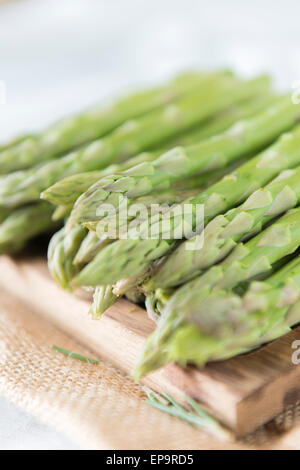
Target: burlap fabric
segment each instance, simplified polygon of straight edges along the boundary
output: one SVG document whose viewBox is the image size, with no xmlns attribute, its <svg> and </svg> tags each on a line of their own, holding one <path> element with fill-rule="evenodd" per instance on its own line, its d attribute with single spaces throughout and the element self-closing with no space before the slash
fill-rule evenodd
<svg viewBox="0 0 300 470">
<path fill-rule="evenodd" d="M 57 428 L 85 449 L 268 449 L 298 449 L 300 445 L 300 413 L 297 407 L 287 410 L 277 421 L 277 425 L 265 426 L 246 439 L 233 442 L 221 442 L 186 423 L 157 411 L 146 404 L 143 389 L 133 384 L 130 379 L 101 360 L 98 366 L 89 365 L 66 357 L 52 350 L 50 346 L 54 344 L 95 358 L 93 353 L 52 325 L 41 319 L 0 290 L 0 393 L 16 404 L 45 422 Z M 284 428 L 291 428 L 283 433 Z"/>
</svg>

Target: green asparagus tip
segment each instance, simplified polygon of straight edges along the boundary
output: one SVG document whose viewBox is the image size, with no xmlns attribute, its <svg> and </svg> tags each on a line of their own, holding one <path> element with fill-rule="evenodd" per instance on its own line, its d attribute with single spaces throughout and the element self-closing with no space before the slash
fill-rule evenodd
<svg viewBox="0 0 300 470">
<path fill-rule="evenodd" d="M 64 355 L 80 361 L 95 365 L 98 365 L 100 361 L 90 358 L 84 356 L 67 350 L 59 347 L 55 345 L 52 345 L 51 348 L 52 349 L 59 352 Z"/>
</svg>

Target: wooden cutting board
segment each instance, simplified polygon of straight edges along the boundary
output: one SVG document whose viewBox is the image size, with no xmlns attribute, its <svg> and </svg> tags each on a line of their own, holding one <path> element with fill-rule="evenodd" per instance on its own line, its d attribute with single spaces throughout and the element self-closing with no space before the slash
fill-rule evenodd
<svg viewBox="0 0 300 470">
<path fill-rule="evenodd" d="M 284 408 L 300 400 L 300 365 L 292 364 L 292 355 L 294 351 L 291 346 L 294 340 L 300 340 L 300 326 L 284 337 L 254 352 L 222 362 L 210 364 L 201 371 L 191 367 L 184 370 L 175 364 L 171 364 L 147 376 L 142 383 L 158 392 L 166 391 L 182 402 L 186 393 L 207 406 L 210 412 L 239 435 L 246 434 L 276 416 Z M 61 290 L 50 278 L 45 261 L 41 257 L 20 258 L 0 257 L 0 288 L 5 290 L 8 295 L 18 299 L 33 311 L 50 321 L 126 373 L 130 374 L 146 338 L 154 330 L 154 325 L 144 310 L 122 299 L 105 313 L 99 321 L 92 320 L 88 314 L 90 301 Z"/>
</svg>

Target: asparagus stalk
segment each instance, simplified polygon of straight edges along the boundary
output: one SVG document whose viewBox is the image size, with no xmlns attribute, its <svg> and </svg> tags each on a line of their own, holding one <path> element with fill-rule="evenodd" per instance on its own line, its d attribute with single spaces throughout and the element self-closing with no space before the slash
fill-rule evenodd
<svg viewBox="0 0 300 470">
<path fill-rule="evenodd" d="M 48 250 L 48 264 L 49 270 L 52 276 L 63 289 L 69 289 L 69 283 L 80 270 L 80 266 L 74 264 L 74 259 L 77 253 L 78 248 L 84 239 L 87 233 L 87 229 L 79 225 L 74 227 L 72 231 L 67 234 L 64 227 L 53 236 L 50 242 Z"/>
<path fill-rule="evenodd" d="M 181 207 L 185 204 L 203 205 L 204 211 L 204 222 L 208 223 L 213 217 L 235 206 L 236 202 L 242 202 L 256 189 L 266 184 L 278 175 L 283 170 L 294 167 L 300 162 L 300 125 L 290 133 L 283 135 L 277 142 L 257 156 L 241 166 L 234 172 L 226 176 L 203 192 L 182 202 Z M 130 239 L 130 231 L 128 231 L 128 239 L 119 240 L 102 250 L 91 263 L 86 266 L 74 280 L 74 285 L 88 285 L 92 286 L 106 283 L 113 284 L 121 279 L 135 275 L 149 267 L 153 262 L 167 253 L 174 247 L 175 241 L 164 239 L 164 227 L 161 221 L 150 225 L 146 222 L 141 233 L 141 238 L 146 234 L 159 235 L 154 239 Z M 175 228 L 179 218 L 171 217 L 171 222 Z M 196 226 L 195 217 L 192 221 L 192 229 Z M 169 222 L 166 227 L 169 229 Z M 151 290 L 151 281 L 149 288 Z"/>
<path fill-rule="evenodd" d="M 151 279 L 149 285 L 150 289 L 175 287 L 198 275 L 204 270 L 226 257 L 239 241 L 260 231 L 271 220 L 300 203 L 300 166 L 293 170 L 285 170 L 275 181 L 251 194 L 242 205 L 231 210 L 223 215 L 218 216 L 209 222 L 202 234 L 194 237 L 190 240 L 179 245 L 177 249 L 168 256 Z M 195 250 L 187 250 L 187 243 L 194 243 Z"/>
<path fill-rule="evenodd" d="M 31 170 L 16 172 L 6 177 L 2 177 L 0 180 L 0 185 L 5 184 L 11 185 L 11 189 L 12 191 L 9 205 L 15 207 L 22 203 L 22 194 L 28 190 L 31 194 L 29 200 L 34 200 L 38 198 L 38 194 L 44 184 L 46 188 L 49 184 L 49 176 L 47 173 L 49 169 L 53 169 L 52 178 L 54 174 L 59 174 L 61 168 L 57 168 L 58 161 L 55 161 L 35 169 Z M 58 209 L 52 217 L 56 220 L 67 215 L 68 215 L 69 207 L 66 205 Z M 129 166 L 149 159 L 154 158 L 155 154 L 150 154 L 137 157 L 127 164 Z M 60 164 L 68 166 L 73 157 L 72 155 L 59 161 Z M 35 184 L 38 180 L 42 186 L 40 188 L 38 183 L 35 187 Z M 24 182 L 24 175 L 27 175 L 28 179 Z M 113 171 L 111 167 L 107 172 Z M 19 193 L 15 190 L 19 187 Z M 125 163 L 124 168 L 128 167 Z M 27 200 L 26 196 L 23 202 Z M 1 213 L 4 209 L 4 206 L 1 210 Z M 262 83 L 260 86 L 263 88 Z M 259 88 L 258 84 L 256 88 Z"/>
<path fill-rule="evenodd" d="M 182 136 L 177 137 L 173 142 L 172 147 L 179 145 L 188 146 L 222 132 L 231 127 L 236 122 L 251 117 L 278 100 L 278 96 L 276 96 L 272 93 L 264 93 L 263 95 L 259 95 L 250 100 L 247 100 L 236 104 L 223 111 L 206 122 L 203 125 L 192 130 Z"/>
<path fill-rule="evenodd" d="M 92 306 L 90 310 L 90 313 L 94 319 L 100 318 L 102 314 L 118 300 L 118 296 L 114 295 L 112 286 L 100 286 L 95 289 Z"/>
<path fill-rule="evenodd" d="M 28 168 L 36 164 L 52 159 L 77 147 L 109 133 L 126 121 L 173 102 L 186 94 L 222 79 L 229 74 L 223 71 L 210 74 L 203 74 L 191 73 L 180 76 L 163 86 L 130 95 L 108 105 L 103 105 L 75 116 L 59 121 L 38 135 L 26 138 L 22 141 L 0 153 L 0 175 L 21 169 Z"/>
<path fill-rule="evenodd" d="M 106 238 L 105 223 L 99 227 L 95 227 L 96 233 L 90 232 L 83 241 L 73 262 L 76 264 L 81 264 L 81 267 L 88 262 L 93 262 L 101 250 L 105 250 L 109 245 L 114 244 L 112 239 Z M 142 204 L 144 208 L 149 209 L 153 218 L 155 211 L 153 210 L 157 205 L 157 216 L 159 216 L 162 208 L 162 204 L 167 203 L 166 210 L 169 210 L 170 204 L 174 205 L 183 200 L 187 193 L 186 191 L 178 192 L 174 192 L 170 191 L 165 193 L 138 198 L 135 203 Z M 129 290 L 135 286 L 138 281 L 138 277 L 134 276 L 127 278 L 124 282 L 120 282 L 114 287 L 113 291 L 117 298 L 121 295 L 126 294 Z M 139 218 L 133 221 L 135 231 L 148 219 L 149 213 L 148 211 L 145 218 L 143 218 L 143 212 Z M 117 230 L 119 230 L 118 234 L 119 236 L 123 229 L 125 233 L 127 229 L 127 218 L 124 228 L 120 222 Z M 122 220 L 122 213 L 119 213 L 120 221 Z M 110 224 L 109 217 L 106 224 Z M 79 282 L 76 286 L 80 286 Z"/>
<path fill-rule="evenodd" d="M 48 188 L 42 193 L 41 197 L 56 205 L 67 205 L 74 204 L 79 197 L 91 186 L 99 180 L 105 177 L 118 172 L 123 171 L 131 167 L 141 163 L 155 160 L 160 155 L 160 151 L 155 151 L 151 152 L 144 152 L 121 163 L 110 165 L 106 168 L 102 170 L 82 173 L 77 174 L 64 178 Z"/>
<path fill-rule="evenodd" d="M 119 175 L 112 177 L 108 180 L 103 179 L 94 185 L 83 195 L 79 198 L 73 210 L 72 219 L 82 223 L 101 219 L 96 213 L 103 203 L 118 206 L 121 197 L 133 199 L 144 194 L 167 187 L 175 182 L 196 174 L 206 173 L 222 168 L 235 161 L 242 156 L 259 149 L 269 143 L 285 131 L 293 126 L 300 116 L 300 107 L 293 104 L 289 95 L 254 117 L 237 123 L 230 129 L 219 135 L 203 141 L 198 144 L 185 148 L 175 148 L 160 157 L 152 163 L 145 163 L 132 168 Z"/>
<path fill-rule="evenodd" d="M 3 143 L 4 144 L 0 145 L 0 153 L 18 145 L 28 139 L 32 138 L 34 136 L 30 135 L 21 135 Z"/>
<path fill-rule="evenodd" d="M 101 249 L 101 245 L 106 245 L 111 240 L 100 240 L 96 235 L 91 232 L 86 236 L 80 245 L 80 240 L 83 234 L 80 231 L 79 226 L 71 231 L 72 250 L 63 250 L 66 243 L 63 234 L 63 229 L 52 238 L 49 249 L 49 265 L 50 271 L 53 277 L 60 285 L 63 289 L 69 289 L 71 280 L 74 276 L 86 262 L 86 260 L 92 259 L 92 255 Z M 119 295 L 115 295 L 113 286 L 97 286 L 94 292 L 93 303 L 90 309 L 90 313 L 94 319 L 100 318 L 103 313 L 119 299 Z M 130 301 L 137 303 L 144 297 L 143 294 L 135 290 L 128 290 L 128 297 Z M 74 257 L 77 241 L 80 246 L 79 250 Z M 66 237 L 70 238 L 70 232 Z M 84 245 L 85 249 L 81 249 Z"/>
<path fill-rule="evenodd" d="M 70 289 L 70 285 L 73 278 L 87 262 L 91 261 L 96 254 L 107 245 L 113 241 L 107 238 L 98 239 L 98 235 L 92 232 L 86 233 L 86 229 L 80 225 L 75 225 L 72 230 L 67 232 L 64 228 L 53 236 L 49 246 L 48 255 L 48 264 L 51 275 L 60 285 L 63 289 Z M 113 291 L 113 286 L 99 286 L 95 288 L 94 301 L 90 312 L 94 318 L 100 317 L 103 312 L 117 301 L 120 294 L 116 295 Z M 140 198 L 140 202 L 150 205 L 153 200 L 158 204 L 163 202 L 178 201 L 181 196 L 173 191 L 166 194 L 156 195 L 153 199 L 145 198 Z M 184 198 L 186 193 L 182 193 L 181 200 Z"/>
<path fill-rule="evenodd" d="M 70 176 L 59 181 L 42 193 L 42 197 L 56 205 L 64 205 L 74 203 L 82 193 L 104 176 L 129 169 L 129 168 L 145 161 L 152 161 L 163 152 L 155 151 L 157 152 L 145 152 L 122 163 L 112 165 L 101 171 L 88 172 Z M 262 110 L 273 102 L 280 100 L 270 92 L 263 95 L 234 106 L 217 116 L 207 123 L 205 123 L 195 130 L 189 131 L 186 135 L 182 136 L 178 139 L 168 143 L 167 145 L 170 149 L 179 143 L 181 145 L 190 145 L 221 132 L 233 125 L 237 120 L 246 118 L 252 116 Z"/>
<path fill-rule="evenodd" d="M 231 306 L 234 305 L 234 316 L 244 321 L 248 319 L 247 329 L 252 334 L 247 338 L 245 347 L 248 349 L 258 346 L 265 342 L 273 340 L 289 332 L 291 327 L 300 322 L 299 307 L 300 290 L 299 286 L 300 276 L 300 257 L 298 255 L 266 280 L 259 282 L 255 281 L 250 284 L 245 294 L 241 297 L 230 291 L 218 291 L 218 306 L 215 302 L 216 310 L 216 315 L 221 315 L 226 323 L 230 323 L 230 319 L 229 314 Z M 232 342 L 240 341 L 239 338 L 232 338 Z M 255 328 L 253 331 L 253 322 Z"/>
<path fill-rule="evenodd" d="M 67 219 L 71 213 L 73 205 L 61 205 L 61 206 L 57 206 L 53 214 L 52 219 L 52 220 L 57 221 L 59 221 L 63 219 Z"/>
<path fill-rule="evenodd" d="M 175 302 L 171 301 L 169 307 L 173 309 L 173 320 L 169 311 L 170 316 L 167 320 L 162 319 L 158 330 L 149 341 L 135 370 L 135 377 L 138 378 L 152 369 L 152 364 L 158 360 L 160 364 L 165 361 L 167 362 L 176 360 L 184 364 L 191 362 L 203 367 L 207 361 L 226 359 L 250 350 L 275 339 L 289 332 L 291 328 L 300 322 L 300 304 L 299 300 L 300 292 L 299 286 L 300 276 L 300 258 L 298 256 L 264 282 L 252 282 L 245 295 L 241 297 L 231 292 L 219 290 L 213 304 L 205 303 L 208 309 L 206 313 L 198 310 L 195 304 L 179 318 L 179 311 L 177 311 L 177 318 L 174 310 Z M 177 321 L 177 329 L 171 327 L 171 321 Z"/>
<path fill-rule="evenodd" d="M 238 102 L 242 99 L 256 95 L 259 90 L 264 89 L 269 84 L 265 76 L 249 82 L 242 83 L 230 77 L 223 77 L 223 79 L 206 87 L 202 87 L 199 92 L 189 94 L 177 101 L 176 105 L 169 105 L 153 111 L 139 118 L 128 122 L 104 138 L 93 141 L 90 145 L 59 159 L 44 163 L 42 166 L 21 172 L 17 172 L 0 181 L 0 204 L 12 207 L 17 207 L 28 202 L 35 201 L 40 197 L 40 193 L 64 177 L 87 171 L 99 170 L 115 162 L 123 161 L 135 155 L 156 145 L 161 144 L 177 133 L 186 129 L 208 118 L 218 111 L 225 108 L 231 103 Z"/>
<path fill-rule="evenodd" d="M 294 252 L 298 248 L 300 241 L 300 207 L 289 211 L 269 227 L 250 240 L 246 243 L 240 243 L 224 261 L 220 266 L 216 265 L 209 269 L 214 270 L 214 274 L 218 274 L 213 283 L 213 289 L 231 289 L 242 282 L 266 273 L 270 271 L 275 262 Z M 202 276 L 205 276 L 210 272 L 208 271 Z M 200 280 L 201 276 L 196 279 Z"/>
<path fill-rule="evenodd" d="M 92 222 L 84 224 L 89 230 L 96 232 L 99 238 L 108 237 L 113 241 L 116 237 L 120 238 L 127 237 L 128 223 L 131 231 L 136 231 L 142 227 L 144 223 L 148 221 L 149 217 L 155 218 L 159 218 L 161 213 L 170 211 L 170 206 L 174 206 L 183 201 L 186 197 L 191 196 L 198 191 L 185 189 L 183 180 L 181 190 L 176 189 L 159 193 L 155 193 L 145 196 L 140 197 L 133 201 L 124 199 L 122 207 L 119 207 L 119 211 L 117 215 L 117 222 L 115 213 L 109 213 L 99 222 Z M 71 216 L 66 226 L 69 227 L 69 221 L 73 222 Z M 187 181 L 187 186 L 189 186 L 189 181 Z"/>
<path fill-rule="evenodd" d="M 112 242 L 104 232 L 95 234 L 93 232 L 87 233 L 87 229 L 79 224 L 75 224 L 70 231 L 65 227 L 54 235 L 50 243 L 48 254 L 48 261 L 49 269 L 53 277 L 60 285 L 63 289 L 70 289 L 70 284 L 72 280 L 80 271 L 85 264 L 93 259 L 98 253 Z M 137 202 L 143 205 L 146 209 L 151 207 L 152 202 L 158 205 L 164 203 L 172 203 L 182 201 L 186 196 L 186 192 L 179 193 L 170 191 L 167 193 L 160 194 L 137 199 Z M 96 295 L 96 302 L 102 296 L 105 291 L 102 291 Z M 142 218 L 138 223 L 142 223 Z"/>
<path fill-rule="evenodd" d="M 220 358 L 221 350 L 224 354 L 222 358 L 226 357 L 224 350 L 230 356 L 245 351 L 239 345 L 234 349 L 227 349 L 233 335 L 240 335 L 237 341 L 242 342 L 244 333 L 243 328 L 239 329 L 240 313 L 235 314 L 235 309 L 241 305 L 237 296 L 229 296 L 224 304 L 224 290 L 232 289 L 244 281 L 248 281 L 256 277 L 268 274 L 277 261 L 294 252 L 300 245 L 300 208 L 290 211 L 269 227 L 245 244 L 240 244 L 222 264 L 213 266 L 201 276 L 187 283 L 177 290 L 165 307 L 162 314 L 157 331 L 148 340 L 135 372 L 136 378 L 170 361 L 177 361 L 183 364 L 192 362 L 200 366 L 204 365 L 208 358 Z M 232 316 L 232 325 L 222 321 L 224 312 Z M 226 344 L 216 343 L 214 336 L 220 332 Z M 245 334 L 249 345 L 249 336 Z M 237 328 L 232 331 L 231 325 Z"/>
<path fill-rule="evenodd" d="M 138 156 L 130 159 L 123 163 L 112 165 L 101 171 L 83 173 L 67 177 L 59 181 L 42 193 L 42 198 L 58 205 L 74 204 L 79 197 L 91 186 L 106 175 L 120 172 L 145 161 L 152 161 L 163 152 L 155 151 L 157 152 L 145 152 Z M 265 108 L 265 107 L 278 100 L 272 93 L 267 93 L 262 96 L 256 97 L 252 100 L 237 104 L 214 118 L 207 123 L 204 123 L 195 130 L 190 131 L 185 135 L 167 144 L 168 149 L 177 145 L 191 145 L 199 141 L 212 136 L 221 132 L 233 125 L 237 120 L 246 118 L 252 116 Z"/>
<path fill-rule="evenodd" d="M 53 222 L 51 217 L 53 212 L 53 208 L 48 202 L 40 202 L 40 203 L 28 206 L 15 211 L 6 217 L 0 226 L 0 254 L 11 253 L 18 251 L 24 247 L 28 240 L 38 235 L 43 232 L 51 231 L 57 227 L 57 223 Z"/>
<path fill-rule="evenodd" d="M 210 185 L 216 182 L 229 172 L 237 168 L 242 163 L 248 159 L 248 156 L 227 166 L 211 172 L 194 176 L 175 182 L 172 186 L 172 192 L 177 191 L 180 196 L 184 191 L 188 192 L 189 190 L 190 195 L 197 190 L 206 188 Z M 98 214 L 95 221 L 94 207 L 88 214 L 87 208 L 85 208 L 85 218 L 87 219 L 91 218 L 92 220 L 88 222 L 81 221 L 80 213 L 77 209 L 81 204 L 81 198 L 76 204 L 76 208 L 73 207 L 67 225 L 69 229 L 78 223 L 83 223 L 87 228 L 100 234 L 102 226 L 106 231 L 109 224 L 114 222 L 110 220 L 108 216 L 105 216 L 99 220 Z M 138 202 L 143 202 L 142 197 L 136 199 L 124 198 L 120 199 L 120 204 L 118 208 L 118 216 L 120 216 L 119 211 L 127 205 L 127 207 Z M 167 199 L 170 192 L 169 188 L 166 190 L 157 191 L 155 192 L 161 196 L 161 204 L 169 202 Z M 124 225 L 133 219 L 129 217 L 126 221 L 126 217 L 124 214 Z M 88 191 L 81 197 L 85 200 L 90 191 Z M 114 176 L 112 175 L 104 181 L 109 182 Z M 145 195 L 144 199 L 146 202 L 149 195 Z M 150 193 L 151 198 L 155 191 Z M 104 179 L 100 180 L 103 184 Z M 91 187 L 91 191 L 93 191 L 93 187 Z"/>
<path fill-rule="evenodd" d="M 107 238 L 99 238 L 96 233 L 89 231 L 85 237 L 80 245 L 76 254 L 73 261 L 75 265 L 85 265 L 89 263 L 97 254 L 97 253 L 107 245 L 113 241 Z"/>
<path fill-rule="evenodd" d="M 80 196 L 88 190 L 92 186 L 100 180 L 134 166 L 137 164 L 154 160 L 158 157 L 158 152 L 144 152 L 136 157 L 131 158 L 124 163 L 111 165 L 100 171 L 87 172 L 74 175 L 60 180 L 41 193 L 41 198 L 50 202 L 58 206 L 72 206 Z M 202 186 L 207 180 L 207 175 L 199 175 L 199 176 L 188 178 L 176 184 L 176 188 L 180 189 L 188 186 L 191 188 Z M 212 178 L 217 178 L 225 173 L 229 169 L 226 167 L 214 172 L 210 172 L 208 175 L 209 182 Z"/>
<path fill-rule="evenodd" d="M 199 295 L 201 289 L 206 290 L 211 296 L 220 289 L 233 289 L 241 283 L 270 272 L 274 264 L 288 255 L 295 252 L 300 243 L 300 208 L 296 208 L 289 211 L 271 225 L 254 237 L 245 243 L 239 243 L 229 256 L 222 263 L 213 266 L 203 274 L 186 284 L 176 292 L 182 292 L 186 291 L 189 295 L 195 289 Z M 207 308 L 207 302 L 204 307 Z"/>
</svg>

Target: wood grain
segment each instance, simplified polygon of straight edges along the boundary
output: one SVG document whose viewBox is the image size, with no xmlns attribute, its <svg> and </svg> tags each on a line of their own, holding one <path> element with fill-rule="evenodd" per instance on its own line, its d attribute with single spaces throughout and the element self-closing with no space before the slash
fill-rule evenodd
<svg viewBox="0 0 300 470">
<path fill-rule="evenodd" d="M 210 364 L 201 371 L 193 367 L 183 370 L 175 364 L 171 364 L 151 374 L 144 379 L 143 383 L 159 392 L 166 391 L 183 403 L 185 393 L 205 404 L 216 417 L 240 435 L 247 433 L 276 416 L 285 407 L 300 400 L 300 366 L 294 365 L 291 360 L 293 350 L 290 346 L 295 339 L 300 339 L 300 328 L 296 328 L 289 334 L 254 352 L 225 361 Z M 88 299 L 80 298 L 63 291 L 51 280 L 45 262 L 38 257 L 28 259 L 0 257 L 0 287 L 10 295 L 24 303 L 34 311 L 101 355 L 126 373 L 130 374 L 146 338 L 154 330 L 154 325 L 143 310 L 123 299 L 116 304 L 98 321 L 92 320 L 88 314 L 90 303 Z"/>
</svg>

